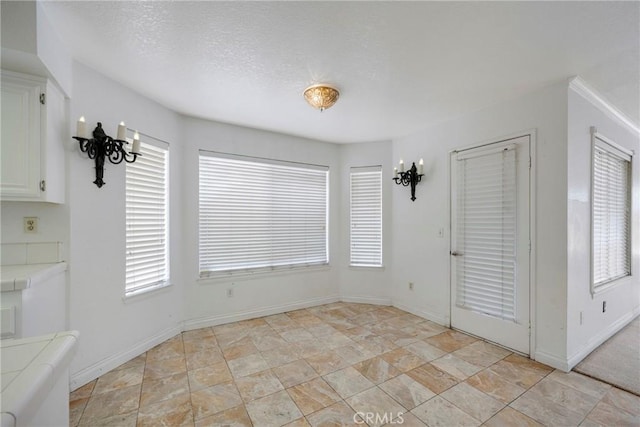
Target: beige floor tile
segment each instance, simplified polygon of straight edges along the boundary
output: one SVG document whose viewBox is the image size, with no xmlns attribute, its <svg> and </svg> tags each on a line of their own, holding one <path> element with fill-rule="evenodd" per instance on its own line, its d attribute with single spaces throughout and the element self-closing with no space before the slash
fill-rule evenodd
<svg viewBox="0 0 640 427">
<path fill-rule="evenodd" d="M 478 340 L 477 339 L 468 335 L 455 331 L 449 330 L 439 334 L 425 339 L 426 342 L 446 352 L 452 352 L 464 347 Z"/>
<path fill-rule="evenodd" d="M 190 336 L 189 338 L 185 337 L 183 338 L 183 342 L 185 353 L 188 354 L 210 349 L 219 349 L 217 341 L 213 335 L 209 336 L 200 338 Z"/>
<path fill-rule="evenodd" d="M 546 399 L 536 392 L 528 391 L 509 405 L 513 408 L 545 425 L 556 426 L 577 426 L 584 418 L 584 416 L 562 405 L 550 400 Z"/>
<path fill-rule="evenodd" d="M 282 426 L 299 418 L 303 415 L 285 390 L 267 396 L 250 402 L 246 405 L 247 411 L 252 421 L 255 426 Z"/>
<path fill-rule="evenodd" d="M 467 346 L 471 349 L 477 350 L 495 357 L 504 358 L 512 354 L 513 352 L 504 348 L 498 346 L 485 341 L 479 340 L 472 343 Z"/>
<path fill-rule="evenodd" d="M 484 367 L 488 367 L 494 364 L 505 357 L 495 354 L 487 353 L 476 347 L 472 344 L 461 348 L 451 353 L 455 356 L 472 364 Z"/>
<path fill-rule="evenodd" d="M 363 420 L 359 418 L 353 409 L 347 405 L 344 401 L 340 401 L 332 405 L 307 416 L 307 420 L 312 427 L 361 427 L 365 425 Z"/>
<path fill-rule="evenodd" d="M 147 362 L 154 361 L 177 358 L 184 355 L 184 347 L 181 334 L 176 336 L 154 347 L 147 352 Z"/>
<path fill-rule="evenodd" d="M 405 346 L 421 340 L 416 335 L 412 334 L 398 330 L 393 330 L 395 331 L 388 332 L 380 335 L 385 339 L 392 342 L 396 345 L 400 347 Z"/>
<path fill-rule="evenodd" d="M 325 381 L 343 398 L 345 399 L 374 386 L 374 384 L 362 375 L 353 367 L 349 367 L 344 369 L 324 376 Z"/>
<path fill-rule="evenodd" d="M 190 389 L 192 392 L 218 384 L 228 382 L 234 380 L 225 362 L 220 362 L 215 364 L 194 370 L 188 371 L 188 376 Z"/>
<path fill-rule="evenodd" d="M 157 379 L 187 371 L 185 356 L 183 355 L 175 358 L 150 361 L 146 362 L 144 373 L 144 380 L 151 379 Z"/>
<path fill-rule="evenodd" d="M 447 354 L 437 359 L 430 362 L 439 369 L 453 376 L 462 381 L 482 370 L 483 367 L 469 363 L 451 354 Z"/>
<path fill-rule="evenodd" d="M 540 423 L 512 408 L 507 406 L 487 421 L 484 425 L 488 427 L 544 427 Z"/>
<path fill-rule="evenodd" d="M 258 353 L 231 360 L 227 360 L 228 366 L 232 374 L 236 378 L 249 375 L 258 372 L 259 372 L 270 368 L 262 356 Z"/>
<path fill-rule="evenodd" d="M 384 425 L 384 427 L 396 427 L 400 426 L 405 427 L 429 427 L 424 423 L 412 413 L 404 413 L 390 423 Z"/>
<path fill-rule="evenodd" d="M 298 349 L 299 356 L 305 358 L 315 356 L 324 353 L 327 349 L 322 340 L 315 338 L 310 340 L 300 341 L 295 344 Z"/>
<path fill-rule="evenodd" d="M 70 393 L 70 402 L 78 399 L 86 398 L 90 397 L 93 391 L 98 380 L 96 379 L 82 386 L 75 390 Z"/>
<path fill-rule="evenodd" d="M 525 370 L 536 373 L 541 376 L 545 376 L 552 372 L 554 369 L 548 366 L 525 357 L 516 354 L 512 354 L 502 359 L 505 361 L 513 364 Z"/>
<path fill-rule="evenodd" d="M 274 368 L 300 359 L 297 346 L 293 344 L 287 344 L 280 347 L 270 350 L 262 352 L 261 353 L 264 359 L 271 368 Z"/>
<path fill-rule="evenodd" d="M 314 337 L 310 332 L 303 328 L 298 328 L 294 329 L 291 329 L 280 332 L 281 337 L 288 342 L 293 343 L 313 339 Z"/>
<path fill-rule="evenodd" d="M 210 416 L 196 421 L 195 426 L 198 427 L 251 427 L 253 426 L 244 405 L 240 405 L 233 408 L 231 408 Z"/>
<path fill-rule="evenodd" d="M 441 393 L 458 383 L 458 380 L 454 377 L 428 363 L 405 373 L 409 376 L 431 390 L 432 391 L 437 394 Z"/>
<path fill-rule="evenodd" d="M 408 411 L 409 411 L 435 396 L 433 392 L 421 384 L 405 374 L 403 374 L 378 385 L 382 390 L 388 394 L 403 406 Z"/>
<path fill-rule="evenodd" d="M 544 375 L 532 370 L 527 369 L 520 364 L 514 363 L 505 359 L 499 361 L 488 368 L 492 372 L 500 376 L 504 379 L 520 387 L 527 389 L 531 387 L 542 379 Z"/>
<path fill-rule="evenodd" d="M 374 356 L 373 354 L 356 343 L 345 346 L 335 348 L 333 351 L 350 364 L 354 364 L 370 358 Z"/>
<path fill-rule="evenodd" d="M 95 394 L 90 397 L 81 419 L 81 425 L 86 424 L 90 424 L 100 419 L 116 415 L 127 414 L 138 409 L 141 389 L 141 384 L 132 386 L 100 394 Z"/>
<path fill-rule="evenodd" d="M 146 352 L 122 364 L 113 370 L 126 369 L 136 367 L 142 369 L 140 370 L 144 370 L 144 365 L 145 367 L 147 353 Z"/>
<path fill-rule="evenodd" d="M 455 406 L 440 396 L 436 396 L 411 411 L 418 418 L 429 426 L 434 427 L 467 426 L 471 427 L 481 425 L 479 421 Z"/>
<path fill-rule="evenodd" d="M 190 390 L 189 387 L 189 381 L 186 372 L 170 376 L 155 380 L 145 380 L 142 386 L 142 390 L 140 400 L 140 406 L 143 407 L 165 400 L 171 399 L 183 394 L 188 394 Z"/>
<path fill-rule="evenodd" d="M 69 402 L 69 427 L 76 427 L 80 422 L 81 417 L 88 402 L 89 398 L 85 397 L 86 398 L 77 399 Z"/>
<path fill-rule="evenodd" d="M 375 387 L 357 394 L 345 400 L 363 419 L 369 426 L 380 426 L 389 422 L 406 412 L 405 408 L 377 387 Z"/>
<path fill-rule="evenodd" d="M 238 389 L 244 401 L 247 402 L 260 398 L 284 389 L 284 388 L 276 376 L 269 370 L 266 370 L 248 376 L 237 378 L 235 381 Z"/>
<path fill-rule="evenodd" d="M 354 341 L 345 335 L 339 332 L 337 332 L 326 336 L 322 338 L 322 342 L 325 344 L 326 348 L 333 349 L 347 345 L 354 344 Z"/>
<path fill-rule="evenodd" d="M 401 371 L 380 357 L 376 357 L 357 363 L 352 366 L 364 376 L 376 385 L 384 382 L 401 374 Z"/>
<path fill-rule="evenodd" d="M 93 395 L 107 392 L 135 385 L 141 384 L 143 379 L 143 371 L 137 367 L 131 367 L 133 368 L 121 369 L 108 372 L 100 377 L 97 382 L 93 391 Z"/>
<path fill-rule="evenodd" d="M 407 350 L 417 355 L 426 362 L 434 360 L 441 357 L 447 353 L 439 348 L 427 343 L 423 341 L 418 341 L 403 347 Z"/>
<path fill-rule="evenodd" d="M 425 364 L 425 361 L 414 353 L 409 351 L 404 348 L 399 348 L 383 354 L 380 357 L 401 371 L 406 372 Z"/>
<path fill-rule="evenodd" d="M 359 326 L 355 326 L 357 327 L 347 329 L 343 331 L 344 335 L 355 341 L 360 341 L 372 337 L 377 336 L 370 330 Z"/>
<path fill-rule="evenodd" d="M 603 399 L 603 402 L 623 410 L 632 414 L 640 416 L 640 396 L 635 395 L 617 388 L 613 387 L 606 393 Z"/>
<path fill-rule="evenodd" d="M 307 415 L 327 407 L 340 400 L 340 396 L 321 378 L 317 378 L 312 380 L 287 389 L 289 395 L 304 415 Z"/>
<path fill-rule="evenodd" d="M 189 393 L 188 393 L 144 407 L 140 408 L 137 421 L 137 427 L 176 426 L 174 427 L 192 426 L 194 425 L 192 409 Z"/>
<path fill-rule="evenodd" d="M 358 342 L 363 348 L 371 353 L 376 356 L 381 354 L 386 353 L 398 348 L 393 342 L 386 340 L 384 338 L 375 336 L 377 337 L 370 337 Z"/>
<path fill-rule="evenodd" d="M 503 408 L 505 404 L 495 399 L 466 383 L 460 383 L 439 395 L 452 403 L 465 412 L 475 418 L 483 422 L 489 419 Z"/>
<path fill-rule="evenodd" d="M 266 351 L 275 349 L 280 348 L 288 344 L 288 342 L 278 335 L 269 335 L 253 336 L 252 340 L 256 348 L 260 351 Z"/>
<path fill-rule="evenodd" d="M 530 392 L 538 394 L 546 399 L 571 409 L 572 411 L 582 415 L 583 419 L 593 409 L 600 399 L 580 391 L 549 378 L 545 378 L 530 389 Z"/>
<path fill-rule="evenodd" d="M 574 372 L 565 373 L 559 370 L 555 370 L 545 378 L 556 381 L 600 399 L 611 389 L 610 385 L 588 377 L 584 375 Z"/>
<path fill-rule="evenodd" d="M 597 405 L 589 415 L 587 419 L 600 425 L 605 426 L 636 426 L 640 425 L 640 415 L 630 413 L 621 409 L 604 402 L 597 403 Z"/>
<path fill-rule="evenodd" d="M 122 427 L 136 427 L 138 415 L 138 410 L 123 414 L 117 414 L 109 416 L 99 419 L 91 419 L 86 422 L 84 416 L 81 420 L 79 426 L 84 427 L 115 427 L 113 426 Z"/>
<path fill-rule="evenodd" d="M 241 405 L 243 402 L 241 397 L 237 390 L 236 385 L 232 382 L 227 382 L 193 392 L 191 394 L 191 402 L 195 420 L 201 419 L 231 408 Z"/>
<path fill-rule="evenodd" d="M 320 375 L 324 375 L 346 367 L 350 365 L 347 361 L 342 358 L 338 353 L 332 350 L 329 350 L 321 354 L 305 358 L 308 364 Z"/>
<path fill-rule="evenodd" d="M 230 335 L 234 334 L 238 335 L 244 332 L 249 329 L 249 325 L 241 322 L 234 322 L 215 326 L 212 328 L 214 333 L 218 339 L 224 335 Z"/>
<path fill-rule="evenodd" d="M 274 372 L 284 387 L 287 388 L 306 382 L 318 376 L 317 372 L 304 360 L 302 359 L 281 366 L 273 369 Z"/>
<path fill-rule="evenodd" d="M 271 326 L 271 327 L 277 331 L 280 331 L 295 328 L 296 324 L 292 319 L 285 314 L 275 314 L 277 315 L 268 316 L 263 319 Z"/>
<path fill-rule="evenodd" d="M 484 370 L 467 379 L 467 383 L 481 391 L 506 404 L 510 403 L 526 391 L 527 390 L 510 382 L 489 370 Z"/>
<path fill-rule="evenodd" d="M 215 335 L 211 326 L 202 328 L 185 331 L 182 333 L 183 341 L 186 340 L 211 339 L 212 337 L 215 341 Z"/>
<path fill-rule="evenodd" d="M 225 360 L 221 352 L 218 348 L 207 348 L 209 349 L 201 350 L 196 352 L 190 353 L 186 353 L 186 361 L 187 369 L 192 370 L 201 368 L 212 365 L 216 363 L 224 362 Z"/>
<path fill-rule="evenodd" d="M 244 339 L 238 341 L 232 345 L 225 347 L 222 351 L 225 359 L 229 361 L 249 356 L 255 354 L 260 353 L 258 349 L 251 338 L 247 337 Z"/>
<path fill-rule="evenodd" d="M 302 417 L 298 419 L 293 421 L 292 422 L 285 425 L 284 427 L 311 427 L 306 418 Z"/>
<path fill-rule="evenodd" d="M 216 334 L 216 338 L 218 345 L 222 350 L 226 349 L 230 347 L 237 346 L 246 343 L 252 343 L 251 338 L 250 332 L 247 327 L 242 327 L 236 332 L 227 332 Z"/>
<path fill-rule="evenodd" d="M 339 332 L 335 328 L 325 323 L 323 323 L 307 328 L 307 331 L 316 338 L 320 338 L 325 337 L 334 333 Z"/>
</svg>

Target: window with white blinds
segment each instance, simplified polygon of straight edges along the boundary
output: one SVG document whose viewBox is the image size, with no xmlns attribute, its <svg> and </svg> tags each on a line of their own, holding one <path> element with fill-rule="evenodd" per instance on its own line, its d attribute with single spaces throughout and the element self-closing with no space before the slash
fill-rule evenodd
<svg viewBox="0 0 640 427">
<path fill-rule="evenodd" d="M 365 167 L 351 168 L 350 175 L 350 265 L 357 266 L 378 267 L 382 266 L 382 174 L 381 165 L 372 167 Z"/>
<path fill-rule="evenodd" d="M 201 277 L 245 271 L 270 270 L 300 266 L 328 264 L 328 167 L 200 151 L 199 167 L 199 267 Z"/>
<path fill-rule="evenodd" d="M 630 221 L 631 199 L 631 154 L 596 136 L 593 145 L 592 211 L 592 292 L 613 281 L 631 274 L 631 247 L 630 243 L 631 229 Z"/>
<path fill-rule="evenodd" d="M 458 306 L 505 320 L 516 321 L 515 301 L 516 271 L 516 213 L 517 203 L 516 170 L 516 151 L 514 145 L 500 150 L 489 150 L 466 154 L 463 152 L 458 154 L 457 181 L 457 236 L 456 247 L 460 255 L 456 259 L 457 291 L 456 302 Z"/>
<path fill-rule="evenodd" d="M 125 295 L 131 295 L 167 284 L 169 279 L 168 212 L 169 187 L 168 170 L 168 144 L 145 137 L 146 141 L 141 142 L 141 154 L 134 163 L 126 163 L 126 282 Z"/>
</svg>

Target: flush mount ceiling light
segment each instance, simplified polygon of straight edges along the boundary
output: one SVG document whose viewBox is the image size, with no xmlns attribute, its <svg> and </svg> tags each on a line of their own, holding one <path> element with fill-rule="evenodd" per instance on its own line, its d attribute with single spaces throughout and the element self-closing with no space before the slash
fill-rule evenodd
<svg viewBox="0 0 640 427">
<path fill-rule="evenodd" d="M 334 87 L 324 84 L 315 84 L 305 89 L 304 96 L 307 102 L 313 107 L 323 111 L 328 108 L 329 108 L 335 104 L 339 97 L 339 91 Z"/>
</svg>

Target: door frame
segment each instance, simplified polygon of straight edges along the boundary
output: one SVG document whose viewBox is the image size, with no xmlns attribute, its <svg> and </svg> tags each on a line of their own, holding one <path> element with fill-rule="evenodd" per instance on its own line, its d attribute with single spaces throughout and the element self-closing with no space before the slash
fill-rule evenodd
<svg viewBox="0 0 640 427">
<path fill-rule="evenodd" d="M 452 223 L 451 219 L 452 207 L 451 192 L 452 188 L 451 165 L 451 157 L 454 152 L 486 146 L 529 135 L 530 166 L 529 171 L 529 239 L 531 247 L 529 254 L 529 327 L 530 334 L 529 339 L 529 357 L 533 360 L 536 353 L 536 297 L 537 292 L 536 271 L 536 225 L 537 221 L 536 214 L 536 178 L 537 130 L 532 128 L 510 134 L 485 140 L 469 145 L 455 148 L 448 151 L 447 172 L 448 209 L 449 235 L 448 250 L 450 254 L 452 247 L 451 237 L 452 233 Z M 451 282 L 452 274 L 450 261 L 448 267 L 449 285 L 448 283 L 449 299 L 448 309 L 446 317 L 447 326 L 451 327 L 452 303 L 452 289 Z"/>
</svg>

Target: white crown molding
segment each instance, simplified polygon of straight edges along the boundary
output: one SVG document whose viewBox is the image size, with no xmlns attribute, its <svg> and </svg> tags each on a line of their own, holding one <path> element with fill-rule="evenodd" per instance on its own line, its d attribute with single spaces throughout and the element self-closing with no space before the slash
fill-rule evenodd
<svg viewBox="0 0 640 427">
<path fill-rule="evenodd" d="M 624 113 L 607 101 L 606 98 L 593 88 L 583 79 L 579 76 L 575 76 L 569 79 L 569 87 L 611 118 L 622 124 L 637 135 L 640 135 L 640 127 Z"/>
</svg>

